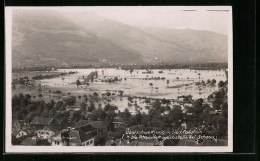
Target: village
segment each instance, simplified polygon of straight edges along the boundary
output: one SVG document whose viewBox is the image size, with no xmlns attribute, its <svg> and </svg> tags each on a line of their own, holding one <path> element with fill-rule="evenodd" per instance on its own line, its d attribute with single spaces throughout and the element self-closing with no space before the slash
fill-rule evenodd
<svg viewBox="0 0 260 161">
<path fill-rule="evenodd" d="M 227 103 L 228 81 L 219 81 L 217 85 L 215 81 L 211 80 L 205 81 L 202 80 L 193 82 L 194 86 L 217 86 L 218 90 L 212 92 L 206 98 L 193 98 L 192 94 L 180 95 L 175 98 L 168 99 L 145 96 L 129 95 L 127 90 L 118 90 L 90 91 L 86 94 L 78 95 L 72 92 L 65 92 L 61 90 L 52 89 L 42 85 L 35 85 L 35 79 L 38 81 L 42 77 L 35 77 L 31 79 L 27 77 L 13 81 L 13 90 L 19 90 L 19 88 L 26 88 L 28 93 L 14 93 L 12 100 L 12 109 L 13 113 L 12 124 L 12 144 L 19 146 L 227 146 L 227 114 L 228 108 Z M 147 139 L 128 137 L 124 137 L 127 130 L 141 130 L 145 131 L 156 130 L 174 131 L 191 130 L 201 131 L 201 135 L 211 136 L 215 139 Z M 123 78 L 109 77 L 105 77 L 105 79 L 98 78 L 97 72 L 91 72 L 88 76 L 82 77 L 73 82 L 76 89 L 83 86 L 88 87 L 92 82 L 113 83 L 123 81 Z M 127 102 L 127 108 L 122 109 L 121 104 L 112 103 L 118 101 Z M 151 79 L 158 79 L 155 77 L 146 77 L 144 81 Z M 52 79 L 57 76 L 49 77 L 43 79 Z M 58 76 L 62 78 L 62 74 Z M 70 74 L 76 74 L 72 72 Z"/>
</svg>

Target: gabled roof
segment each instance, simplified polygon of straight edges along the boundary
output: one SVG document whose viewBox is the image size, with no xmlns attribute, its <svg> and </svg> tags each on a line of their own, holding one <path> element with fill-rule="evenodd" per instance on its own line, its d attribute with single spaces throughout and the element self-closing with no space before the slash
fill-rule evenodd
<svg viewBox="0 0 260 161">
<path fill-rule="evenodd" d="M 70 131 L 69 132 L 69 142 L 80 143 L 81 143 L 79 132 L 78 130 L 72 130 Z"/>
<path fill-rule="evenodd" d="M 22 140 L 21 145 L 25 145 L 32 146 L 37 145 L 36 140 L 37 139 L 32 137 L 28 137 L 23 141 Z"/>
<path fill-rule="evenodd" d="M 80 120 L 80 121 L 76 123 L 73 127 L 74 128 L 80 128 L 86 126 L 90 124 L 90 121 L 86 120 Z"/>
<path fill-rule="evenodd" d="M 12 122 L 13 124 L 17 122 L 18 123 L 22 123 L 22 124 L 26 121 L 22 120 L 19 120 L 16 119 L 12 120 Z"/>
<path fill-rule="evenodd" d="M 45 125 L 47 126 L 43 126 L 49 129 L 51 131 L 55 132 L 55 133 L 59 131 L 60 130 L 56 127 L 52 125 Z"/>
<path fill-rule="evenodd" d="M 54 138 L 51 140 L 57 141 L 61 141 L 63 139 L 67 139 L 65 138 L 69 139 L 69 143 L 70 142 L 81 144 L 81 143 L 86 141 L 94 137 L 95 134 L 91 133 L 85 133 L 83 130 L 79 129 L 74 129 L 70 130 L 64 129 L 60 131 L 55 134 L 52 138 Z"/>
<path fill-rule="evenodd" d="M 94 137 L 94 134 L 92 133 L 87 133 L 87 135 L 84 131 L 80 130 L 79 129 L 79 134 L 81 142 L 81 143 L 86 141 Z"/>
<path fill-rule="evenodd" d="M 72 126 L 77 129 L 78 128 L 85 127 L 83 126 L 91 125 L 93 128 L 98 129 L 103 129 L 108 127 L 110 123 L 109 121 L 96 121 L 82 120 L 83 121 L 79 121 L 76 125 Z"/>
<path fill-rule="evenodd" d="M 215 111 L 209 111 L 209 114 L 217 114 L 217 111 L 213 110 Z"/>
<path fill-rule="evenodd" d="M 93 128 L 99 129 L 103 129 L 108 127 L 110 123 L 111 122 L 105 121 L 94 121 L 96 122 L 92 122 L 91 125 Z"/>
<path fill-rule="evenodd" d="M 24 131 L 22 130 L 13 130 L 12 133 L 13 136 L 17 136 L 21 131 Z"/>
<path fill-rule="evenodd" d="M 46 118 L 37 116 L 35 117 L 34 117 L 30 124 L 35 125 L 50 125 L 50 124 L 53 119 L 54 118 Z"/>
</svg>

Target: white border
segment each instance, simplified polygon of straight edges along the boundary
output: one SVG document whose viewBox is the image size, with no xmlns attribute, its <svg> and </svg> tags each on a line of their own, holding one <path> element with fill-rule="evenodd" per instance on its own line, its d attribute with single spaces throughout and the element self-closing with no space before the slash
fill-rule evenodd
<svg viewBox="0 0 260 161">
<path fill-rule="evenodd" d="M 8 153 L 102 153 L 113 153 L 117 152 L 124 153 L 134 152 L 141 153 L 148 152 L 159 153 L 190 152 L 233 152 L 233 41 L 232 18 L 232 7 L 230 6 L 170 6 L 176 9 L 182 9 L 211 10 L 209 9 L 218 10 L 229 10 L 230 14 L 229 19 L 228 48 L 228 146 L 219 147 L 209 146 L 198 146 L 194 147 L 182 146 L 144 146 L 146 147 L 138 146 L 112 146 L 96 146 L 88 147 L 84 146 L 80 147 L 76 146 L 65 146 L 61 147 L 49 146 L 13 146 L 11 143 L 12 110 L 11 103 L 11 91 L 12 69 L 12 52 L 11 48 L 12 44 L 12 9 L 16 9 L 20 8 L 27 9 L 35 9 L 36 7 L 10 7 L 5 7 L 5 43 L 6 47 L 5 60 L 6 69 L 5 73 L 6 79 L 6 98 L 6 106 L 5 139 L 5 152 Z M 36 9 L 62 8 L 60 7 L 37 7 Z M 74 7 L 65 7 L 68 8 L 76 8 Z"/>
</svg>

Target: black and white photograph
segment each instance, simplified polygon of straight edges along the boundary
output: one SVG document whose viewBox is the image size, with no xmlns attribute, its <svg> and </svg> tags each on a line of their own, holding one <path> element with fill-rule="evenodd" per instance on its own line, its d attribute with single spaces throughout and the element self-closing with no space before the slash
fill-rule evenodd
<svg viewBox="0 0 260 161">
<path fill-rule="evenodd" d="M 5 109 L 6 123 L 5 143 L 6 151 L 11 153 L 19 152 L 23 153 L 44 152 L 52 153 L 59 152 L 69 153 L 74 152 L 88 153 L 93 152 L 233 152 L 233 77 L 232 6 L 92 6 L 84 7 L 5 7 L 6 65 L 6 105 Z"/>
</svg>

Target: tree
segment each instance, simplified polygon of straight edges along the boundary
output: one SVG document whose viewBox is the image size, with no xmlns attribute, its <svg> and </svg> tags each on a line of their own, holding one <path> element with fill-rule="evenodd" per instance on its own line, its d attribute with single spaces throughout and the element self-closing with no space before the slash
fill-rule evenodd
<svg viewBox="0 0 260 161">
<path fill-rule="evenodd" d="M 177 107 L 174 107 L 170 112 L 168 115 L 168 120 L 171 122 L 177 122 L 179 120 L 183 119 L 183 114 L 181 109 Z"/>
<path fill-rule="evenodd" d="M 211 85 L 214 86 L 215 86 L 216 82 L 216 80 L 214 78 L 211 82 Z"/>
<path fill-rule="evenodd" d="M 83 95 L 83 100 L 86 102 L 88 102 L 88 98 L 87 95 Z"/>
<path fill-rule="evenodd" d="M 166 139 L 163 143 L 164 146 L 176 146 L 178 144 L 179 140 L 180 139 Z"/>
<path fill-rule="evenodd" d="M 94 102 L 90 102 L 90 106 L 88 108 L 88 112 L 91 112 L 95 110 L 95 106 Z"/>
<path fill-rule="evenodd" d="M 219 98 L 217 96 L 213 102 L 213 107 L 217 109 L 220 109 L 220 106 L 223 102 L 223 98 Z"/>
<path fill-rule="evenodd" d="M 68 105 L 69 107 L 75 104 L 76 100 L 76 97 L 75 96 L 71 96 L 71 97 L 64 99 L 65 105 Z"/>
<path fill-rule="evenodd" d="M 15 114 L 15 118 L 18 120 L 24 120 L 24 116 L 22 112 L 23 111 L 17 111 Z"/>
<path fill-rule="evenodd" d="M 19 97 L 15 94 L 12 98 L 12 104 L 13 108 L 15 106 L 20 106 L 20 101 Z"/>
<path fill-rule="evenodd" d="M 143 126 L 147 126 L 151 125 L 151 118 L 147 115 L 143 115 L 141 122 L 141 123 Z"/>
<path fill-rule="evenodd" d="M 104 110 L 105 112 L 110 111 L 114 111 L 118 109 L 118 107 L 111 105 L 109 103 L 105 105 Z"/>
<path fill-rule="evenodd" d="M 79 111 L 75 111 L 74 113 L 73 111 L 72 117 L 73 118 L 71 118 L 73 122 L 77 122 L 83 119 L 84 117 Z"/>
<path fill-rule="evenodd" d="M 79 80 L 79 78 L 76 82 L 77 87 L 82 84 L 80 82 Z"/>
<path fill-rule="evenodd" d="M 106 116 L 106 114 L 102 109 L 98 109 L 94 111 L 90 116 L 91 119 L 94 120 L 105 120 Z"/>
<path fill-rule="evenodd" d="M 30 104 L 26 106 L 26 110 L 29 112 L 36 110 L 36 108 L 34 104 Z"/>
<path fill-rule="evenodd" d="M 38 94 L 38 98 L 40 99 L 44 96 L 42 94 Z"/>
<path fill-rule="evenodd" d="M 108 96 L 111 96 L 111 93 L 110 92 L 106 92 L 107 97 Z"/>
<path fill-rule="evenodd" d="M 40 103 L 37 108 L 36 110 L 36 114 L 39 115 L 41 114 L 44 109 L 44 106 L 45 102 L 40 102 Z"/>
<path fill-rule="evenodd" d="M 93 95 L 94 97 L 98 97 L 99 96 L 97 92 L 94 92 Z"/>
<path fill-rule="evenodd" d="M 201 83 L 202 86 L 206 86 L 206 84 L 204 80 L 202 80 Z"/>
<path fill-rule="evenodd" d="M 222 116 L 226 119 L 228 119 L 228 104 L 229 103 L 225 102 L 221 105 Z"/>
<path fill-rule="evenodd" d="M 196 82 L 195 85 L 198 86 L 202 84 L 200 82 Z"/>
<path fill-rule="evenodd" d="M 146 100 L 145 98 L 145 103 L 152 103 L 149 101 L 151 100 L 147 98 Z"/>
<path fill-rule="evenodd" d="M 31 100 L 31 95 L 30 94 L 26 94 L 25 97 L 25 99 L 29 100 L 30 98 Z"/>
<path fill-rule="evenodd" d="M 105 145 L 107 138 L 107 134 L 105 133 L 99 133 L 95 136 L 94 141 L 95 145 L 101 145 L 99 146 Z"/>
<path fill-rule="evenodd" d="M 86 103 L 85 102 L 81 102 L 80 107 L 80 111 L 85 112 L 86 110 Z"/>
<path fill-rule="evenodd" d="M 50 102 L 50 106 L 54 107 L 55 103 L 56 102 L 52 99 Z"/>
<path fill-rule="evenodd" d="M 44 109 L 41 115 L 41 116 L 45 117 L 49 117 L 49 104 L 44 104 Z"/>
<path fill-rule="evenodd" d="M 209 78 L 207 81 L 207 84 L 211 84 L 211 80 Z"/>
<path fill-rule="evenodd" d="M 120 90 L 121 91 L 118 91 L 121 97 L 123 95 L 124 91 Z"/>
<path fill-rule="evenodd" d="M 49 116 L 51 117 L 55 116 L 56 112 L 57 113 L 56 109 L 51 109 L 49 112 Z"/>
<path fill-rule="evenodd" d="M 223 80 L 219 81 L 218 86 L 220 88 L 224 86 L 226 84 L 222 81 Z"/>
<path fill-rule="evenodd" d="M 131 96 L 129 96 L 128 99 L 129 102 L 133 102 L 133 100 Z"/>
<path fill-rule="evenodd" d="M 161 108 L 161 104 L 159 100 L 156 100 L 156 101 L 152 103 L 152 108 L 158 110 Z"/>
<path fill-rule="evenodd" d="M 34 117 L 35 115 L 36 117 L 36 113 L 34 112 L 29 112 L 25 119 L 25 122 L 29 123 L 30 122 L 31 122 Z"/>
<path fill-rule="evenodd" d="M 58 101 L 55 106 L 56 110 L 58 110 L 62 109 L 63 104 L 64 105 L 63 101 Z"/>
</svg>

